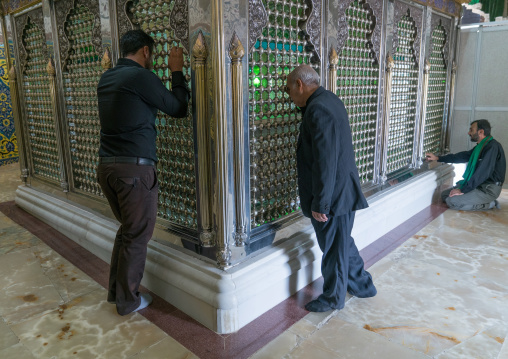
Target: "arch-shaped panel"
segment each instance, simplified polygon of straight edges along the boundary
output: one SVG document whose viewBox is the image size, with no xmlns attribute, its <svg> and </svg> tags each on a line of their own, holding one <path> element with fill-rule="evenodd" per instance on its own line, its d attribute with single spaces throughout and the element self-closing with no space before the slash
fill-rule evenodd
<svg viewBox="0 0 508 359">
<path fill-rule="evenodd" d="M 379 20 L 374 15 L 373 11 L 365 0 L 355 0 L 350 2 L 348 7 L 344 11 L 345 17 L 341 19 L 340 29 L 347 29 L 347 34 L 340 35 L 346 39 L 338 50 L 337 93 L 344 103 L 348 112 L 356 158 L 356 162 L 362 184 L 373 180 L 377 117 L 378 89 L 379 67 L 372 40 L 372 35 Z"/>
<path fill-rule="evenodd" d="M 365 39 L 368 39 L 369 45 L 375 55 L 375 59 L 379 63 L 381 35 L 382 11 L 383 1 L 371 0 L 356 0 L 351 2 L 345 1 L 339 2 L 338 7 L 339 19 L 338 23 L 337 46 L 337 53 L 340 53 L 342 49 L 347 43 L 348 38 L 353 35 L 350 30 L 352 27 L 359 28 L 362 33 L 365 33 Z"/>
<path fill-rule="evenodd" d="M 308 45 L 307 35 L 302 29 L 306 27 L 311 10 L 308 0 L 262 0 L 265 6 L 267 19 L 249 54 L 249 106 L 251 170 L 251 226 L 256 227 L 275 220 L 299 209 L 299 201 L 296 176 L 296 147 L 301 115 L 284 90 L 286 83 L 285 77 L 296 67 L 302 64 L 310 64 L 316 48 Z M 265 22 L 251 16 L 249 21 L 254 21 Z"/>
<path fill-rule="evenodd" d="M 195 148 L 194 123 L 192 115 L 192 104 L 190 104 L 187 118 L 173 118 L 159 111 L 156 120 L 159 193 L 158 217 L 176 225 L 188 228 L 197 229 L 197 201 L 195 159 Z M 191 73 L 189 52 L 188 15 L 187 0 L 171 0 L 167 1 L 139 0 L 129 1 L 117 0 L 117 6 L 120 35 L 133 28 L 139 28 L 146 32 L 155 40 L 154 61 L 154 71 L 167 87 L 171 88 L 171 72 L 168 65 L 168 59 L 170 51 L 173 46 L 179 46 L 184 48 L 184 65 L 183 72 L 190 88 Z"/>
<path fill-rule="evenodd" d="M 431 30 L 430 63 L 430 68 L 429 73 L 426 110 L 423 144 L 423 148 L 424 152 L 440 152 L 442 143 L 441 142 L 442 138 L 443 122 L 445 107 L 447 72 L 447 60 L 444 49 L 447 47 L 447 32 L 441 23 L 440 19 L 437 21 L 433 22 Z"/>
<path fill-rule="evenodd" d="M 61 171 L 56 127 L 50 91 L 50 82 L 47 69 L 48 59 L 46 43 L 42 18 L 42 9 L 38 8 L 20 18 L 16 19 L 16 23 L 18 40 L 21 44 L 21 48 L 25 51 L 20 62 L 22 81 L 22 94 L 24 101 L 25 126 L 27 130 L 32 168 L 31 174 L 59 184 Z"/>
<path fill-rule="evenodd" d="M 414 48 L 419 32 L 417 27 L 418 21 L 415 21 L 409 8 L 397 23 L 396 31 L 398 39 L 396 47 L 393 56 L 395 67 L 393 70 L 390 117 L 388 132 L 387 155 L 387 174 L 406 168 L 412 164 L 413 150 L 414 144 L 415 122 L 417 107 L 418 75 L 419 68 Z"/>
<path fill-rule="evenodd" d="M 83 0 L 61 1 L 55 4 L 57 16 L 57 25 L 60 43 L 59 44 L 63 72 L 64 88 L 65 116 L 67 124 L 72 174 L 73 188 L 97 196 L 102 196 L 102 191 L 97 181 L 96 170 L 99 158 L 98 153 L 100 142 L 100 125 L 97 104 L 97 85 L 103 72 L 101 65 L 102 43 L 100 29 L 99 0 Z"/>
</svg>

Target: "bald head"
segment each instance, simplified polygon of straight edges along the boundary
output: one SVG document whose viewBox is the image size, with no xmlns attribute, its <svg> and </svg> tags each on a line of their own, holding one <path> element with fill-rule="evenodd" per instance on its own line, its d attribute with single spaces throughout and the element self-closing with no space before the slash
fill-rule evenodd
<svg viewBox="0 0 508 359">
<path fill-rule="evenodd" d="M 295 85 L 296 81 L 300 79 L 304 85 L 311 87 L 315 87 L 319 86 L 320 82 L 320 78 L 318 73 L 310 66 L 305 64 L 297 67 L 289 74 L 288 78 L 288 82 L 291 86 Z"/>
</svg>

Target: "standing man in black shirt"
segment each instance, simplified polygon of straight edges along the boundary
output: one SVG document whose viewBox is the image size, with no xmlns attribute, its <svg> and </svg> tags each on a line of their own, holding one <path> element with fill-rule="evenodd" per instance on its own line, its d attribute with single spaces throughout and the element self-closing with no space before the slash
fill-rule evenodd
<svg viewBox="0 0 508 359">
<path fill-rule="evenodd" d="M 468 133 L 472 142 L 478 143 L 473 149 L 455 154 L 444 155 L 439 157 L 431 153 L 427 153 L 426 157 L 428 161 L 436 161 L 448 163 L 468 163 L 463 180 L 457 182 L 456 186 L 442 192 L 442 198 L 450 208 L 460 210 L 482 210 L 491 209 L 495 207 L 500 208 L 497 199 L 500 195 L 505 178 L 506 166 L 506 161 L 504 151 L 500 143 L 491 137 L 491 126 L 487 119 L 481 119 L 472 122 Z"/>
<path fill-rule="evenodd" d="M 167 90 L 159 78 L 152 72 L 153 60 L 154 40 L 140 29 L 127 32 L 120 40 L 120 45 L 122 56 L 115 67 L 105 72 L 99 82 L 97 90 L 101 133 L 99 154 L 98 181 L 109 203 L 114 215 L 121 224 L 116 236 L 112 253 L 110 268 L 108 302 L 116 303 L 117 312 L 122 316 L 144 308 L 153 301 L 149 293 L 139 293 L 138 289 L 144 272 L 148 242 L 153 234 L 157 214 L 158 196 L 158 185 L 156 169 L 156 134 L 155 120 L 158 109 L 173 117 L 185 117 L 187 113 L 189 95 L 183 73 L 183 56 L 182 49 L 173 47 L 169 55 L 168 66 L 172 73 L 172 91 Z"/>
</svg>

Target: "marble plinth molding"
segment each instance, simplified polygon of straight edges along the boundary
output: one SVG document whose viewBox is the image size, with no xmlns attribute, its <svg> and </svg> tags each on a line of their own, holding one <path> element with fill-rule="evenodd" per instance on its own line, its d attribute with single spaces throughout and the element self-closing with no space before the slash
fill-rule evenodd
<svg viewBox="0 0 508 359">
<path fill-rule="evenodd" d="M 355 223 L 353 230 L 352 235 L 359 250 L 364 248 L 376 240 L 401 224 L 425 208 L 438 201 L 440 192 L 444 189 L 451 187 L 454 174 L 452 165 L 440 164 L 431 171 L 424 173 L 385 190 L 373 196 L 368 198 L 369 208 L 356 212 Z"/>
<path fill-rule="evenodd" d="M 199 256 L 180 247 L 166 244 L 154 237 L 149 244 L 146 268 L 142 284 L 149 289 L 215 332 L 224 334 L 235 332 L 305 286 L 321 276 L 320 270 L 321 254 L 311 226 L 303 227 L 296 235 L 278 240 L 275 244 L 252 254 L 247 260 L 227 270 L 219 270 L 213 261 Z M 370 207 L 357 213 L 353 234 L 360 250 L 431 204 L 436 197 L 436 190 L 451 181 L 453 166 L 443 165 L 415 177 L 369 199 Z M 48 224 L 108 263 L 118 224 L 113 220 L 32 187 L 20 186 L 16 192 L 16 204 Z"/>
</svg>

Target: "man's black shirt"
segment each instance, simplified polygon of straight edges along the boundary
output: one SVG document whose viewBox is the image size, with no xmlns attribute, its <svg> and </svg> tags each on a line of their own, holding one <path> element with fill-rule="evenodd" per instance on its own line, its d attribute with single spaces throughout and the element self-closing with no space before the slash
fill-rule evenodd
<svg viewBox="0 0 508 359">
<path fill-rule="evenodd" d="M 121 58 L 115 67 L 105 72 L 100 79 L 97 89 L 101 134 L 99 156 L 104 157 L 120 156 L 127 157 L 142 157 L 157 161 L 156 152 L 156 134 L 155 120 L 158 109 L 172 117 L 185 117 L 187 113 L 189 94 L 183 73 L 179 71 L 172 72 L 172 91 L 168 90 L 154 73 L 132 60 L 125 58 Z"/>
<path fill-rule="evenodd" d="M 493 139 L 485 145 L 479 157 L 474 173 L 468 182 L 463 186 L 461 190 L 463 193 L 467 193 L 473 190 L 483 183 L 504 183 L 506 170 L 506 162 L 504 150 L 499 142 Z M 473 152 L 474 148 L 473 149 L 454 154 L 439 156 L 438 162 L 455 163 L 467 163 Z"/>
</svg>

